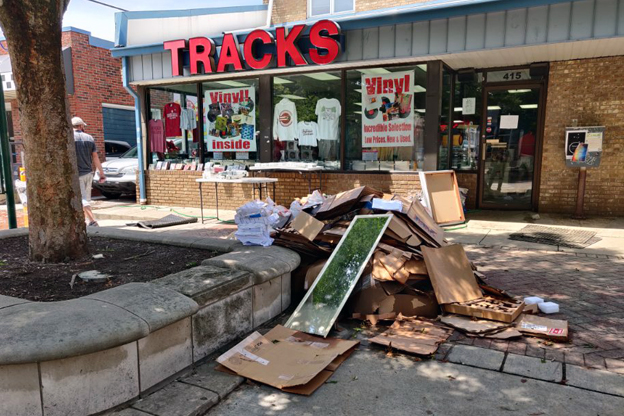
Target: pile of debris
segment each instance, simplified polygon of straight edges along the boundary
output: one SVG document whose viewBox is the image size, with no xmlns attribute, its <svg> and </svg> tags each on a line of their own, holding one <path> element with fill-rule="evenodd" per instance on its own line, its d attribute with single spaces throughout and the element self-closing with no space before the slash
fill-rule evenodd
<svg viewBox="0 0 624 416">
<path fill-rule="evenodd" d="M 281 331 L 294 331 L 281 339 L 257 336 L 246 340 L 220 358 L 219 362 L 232 371 L 285 390 L 309 395 L 321 384 L 313 384 L 309 373 L 299 367 L 303 356 L 341 342 L 326 338 L 339 315 L 368 321 L 375 326 L 380 320 L 392 323 L 386 331 L 369 340 L 374 343 L 421 355 L 432 355 L 456 328 L 469 336 L 504 339 L 527 335 L 543 337 L 558 341 L 566 341 L 568 337 L 568 322 L 530 315 L 538 311 L 534 304 L 525 309 L 525 302 L 487 284 L 485 278 L 469 260 L 462 246 L 449 244 L 444 238 L 444 231 L 429 214 L 420 201 L 383 193 L 368 187 L 360 187 L 326 198 L 316 193 L 293 203 L 290 219 L 272 234 L 273 243 L 299 252 L 304 259 L 314 259 L 306 273 L 304 287 L 308 292 L 294 313 Z M 259 378 L 254 371 L 243 370 L 235 365 L 244 356 L 243 362 L 269 360 L 269 356 L 292 357 L 290 370 L 279 369 L 283 374 L 272 381 Z M 324 374 L 326 380 L 339 363 L 333 362 L 355 347 L 345 344 L 318 366 L 316 375 Z M 308 375 L 295 383 L 288 374 Z M 268 370 L 267 363 L 260 362 L 260 369 Z M 279 350 L 287 348 L 292 354 Z"/>
</svg>

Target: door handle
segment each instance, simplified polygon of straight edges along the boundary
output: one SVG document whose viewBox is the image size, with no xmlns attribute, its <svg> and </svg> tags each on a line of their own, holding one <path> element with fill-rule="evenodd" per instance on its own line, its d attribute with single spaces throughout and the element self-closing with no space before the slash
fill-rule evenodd
<svg viewBox="0 0 624 416">
<path fill-rule="evenodd" d="M 485 161 L 486 159 L 486 150 L 487 144 L 484 142 L 483 142 L 481 151 L 482 155 L 482 161 Z"/>
</svg>

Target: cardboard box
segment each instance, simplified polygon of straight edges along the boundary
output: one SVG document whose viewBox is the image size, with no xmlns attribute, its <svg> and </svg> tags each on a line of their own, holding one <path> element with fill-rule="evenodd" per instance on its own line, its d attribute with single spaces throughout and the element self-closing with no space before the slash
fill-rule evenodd
<svg viewBox="0 0 624 416">
<path fill-rule="evenodd" d="M 522 314 L 521 317 L 516 324 L 516 329 L 522 333 L 538 337 L 546 338 L 557 341 L 568 341 L 568 322 L 564 320 L 558 320 L 536 316 L 534 315 Z"/>
<path fill-rule="evenodd" d="M 423 294 L 411 293 L 409 294 L 396 294 L 386 297 L 379 305 L 378 314 L 384 314 L 393 312 L 395 313 L 410 317 L 417 316 L 432 318 L 438 317 L 439 308 L 435 299 Z"/>
<path fill-rule="evenodd" d="M 324 223 L 316 219 L 307 213 L 302 211 L 296 217 L 292 222 L 291 227 L 309 240 L 312 241 L 319 233 L 324 227 Z"/>
<path fill-rule="evenodd" d="M 448 225 L 463 223 L 465 219 L 455 171 L 450 170 L 442 171 L 419 172 L 419 176 L 425 202 L 437 224 Z"/>
<path fill-rule="evenodd" d="M 502 322 L 511 323 L 522 313 L 525 305 L 523 301 L 515 300 L 501 300 L 489 297 L 461 303 L 445 304 L 442 308 L 447 312 Z"/>
</svg>

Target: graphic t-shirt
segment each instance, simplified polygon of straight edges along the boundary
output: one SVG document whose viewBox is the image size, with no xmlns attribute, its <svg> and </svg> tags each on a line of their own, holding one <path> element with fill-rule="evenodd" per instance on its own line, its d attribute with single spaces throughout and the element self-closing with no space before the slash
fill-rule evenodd
<svg viewBox="0 0 624 416">
<path fill-rule="evenodd" d="M 298 137 L 300 146 L 310 146 L 315 147 L 319 144 L 317 142 L 318 130 L 318 126 L 316 122 L 307 122 L 303 121 L 298 123 Z"/>
<path fill-rule="evenodd" d="M 165 151 L 165 140 L 164 129 L 162 121 L 153 119 L 148 122 L 149 137 L 150 143 L 150 151 L 164 153 Z"/>
<path fill-rule="evenodd" d="M 296 107 L 294 103 L 288 99 L 284 98 L 275 106 L 274 113 L 274 120 L 273 129 L 274 139 L 278 139 L 282 141 L 292 141 L 297 137 L 298 133 L 297 124 L 298 126 Z"/>
<path fill-rule="evenodd" d="M 176 103 L 169 103 L 164 106 L 165 124 L 165 129 L 166 137 L 178 137 L 182 135 L 180 124 L 181 106 Z"/>
<path fill-rule="evenodd" d="M 338 140 L 339 136 L 339 129 L 341 110 L 340 100 L 323 98 L 317 101 L 316 111 L 318 126 L 318 139 L 327 140 Z"/>
</svg>

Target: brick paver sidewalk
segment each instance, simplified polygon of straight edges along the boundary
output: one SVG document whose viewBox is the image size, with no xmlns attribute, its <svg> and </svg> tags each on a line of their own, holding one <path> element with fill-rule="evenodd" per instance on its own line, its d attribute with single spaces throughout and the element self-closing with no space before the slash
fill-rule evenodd
<svg viewBox="0 0 624 416">
<path fill-rule="evenodd" d="M 538 338 L 528 337 L 510 341 L 467 338 L 456 331 L 451 339 L 453 343 L 473 345 L 517 354 L 521 354 L 593 368 L 604 369 L 624 374 L 624 260 L 616 258 L 592 258 L 584 254 L 491 248 L 467 245 L 466 250 L 471 259 L 488 278 L 488 282 L 495 286 L 506 290 L 513 295 L 541 297 L 559 304 L 561 313 L 549 315 L 552 319 L 568 319 L 572 339 L 567 343 L 552 343 Z"/>
</svg>

